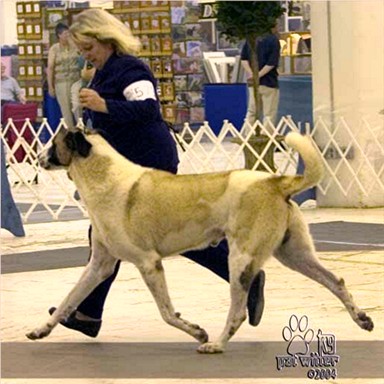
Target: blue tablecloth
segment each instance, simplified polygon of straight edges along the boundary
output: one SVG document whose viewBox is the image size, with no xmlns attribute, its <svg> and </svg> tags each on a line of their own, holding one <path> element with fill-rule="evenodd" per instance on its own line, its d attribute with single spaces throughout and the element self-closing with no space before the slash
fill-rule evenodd
<svg viewBox="0 0 384 384">
<path fill-rule="evenodd" d="M 232 84 L 208 84 L 204 85 L 205 114 L 205 118 L 216 135 L 218 135 L 223 125 L 223 120 L 227 119 L 239 130 L 242 128 L 247 109 L 247 88 L 246 84 L 240 83 L 236 83 Z"/>
</svg>

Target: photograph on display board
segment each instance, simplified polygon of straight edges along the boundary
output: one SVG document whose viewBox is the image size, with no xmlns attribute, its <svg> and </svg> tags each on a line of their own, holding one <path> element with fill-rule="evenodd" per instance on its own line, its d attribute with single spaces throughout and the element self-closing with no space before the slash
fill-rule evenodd
<svg viewBox="0 0 384 384">
<path fill-rule="evenodd" d="M 46 27 L 50 28 L 54 28 L 58 23 L 58 22 L 63 21 L 64 15 L 64 10 L 60 10 L 56 9 L 57 10 L 51 10 L 47 9 L 45 12 L 45 23 Z"/>
<path fill-rule="evenodd" d="M 188 105 L 191 107 L 200 107 L 204 105 L 203 101 L 203 97 L 202 92 L 188 92 Z"/>
<path fill-rule="evenodd" d="M 194 58 L 180 58 L 182 59 L 174 60 L 174 69 L 176 73 L 183 74 L 202 73 L 203 71 L 202 61 L 199 57 L 198 59 Z"/>
<path fill-rule="evenodd" d="M 150 21 L 150 28 L 152 32 L 159 32 L 161 31 L 160 20 L 160 16 L 155 14 L 151 16 Z"/>
<path fill-rule="evenodd" d="M 174 42 L 173 45 L 173 51 L 172 58 L 175 59 L 179 58 L 186 57 L 186 45 L 184 41 L 180 42 Z"/>
<path fill-rule="evenodd" d="M 167 57 L 162 59 L 162 68 L 163 76 L 167 77 L 171 77 L 173 76 L 173 72 L 172 59 Z"/>
<path fill-rule="evenodd" d="M 156 87 L 157 94 L 160 100 L 163 96 L 163 93 L 162 95 L 163 89 L 162 84 L 158 82 L 157 85 L 157 89 Z"/>
<path fill-rule="evenodd" d="M 163 32 L 167 32 L 169 33 L 171 29 L 171 20 L 170 16 L 166 15 L 166 16 L 161 15 L 160 17 L 159 15 L 160 27 L 161 31 Z"/>
<path fill-rule="evenodd" d="M 152 36 L 150 40 L 151 50 L 152 55 L 158 55 L 162 53 L 161 44 L 161 40 L 159 36 Z"/>
<path fill-rule="evenodd" d="M 188 75 L 188 90 L 193 91 L 198 91 L 203 89 L 203 85 L 205 80 L 205 76 L 202 74 L 190 74 L 192 75 Z"/>
<path fill-rule="evenodd" d="M 229 41 L 229 39 L 224 35 L 222 35 L 218 30 L 217 33 L 217 37 L 216 35 L 217 41 L 217 50 L 234 50 L 238 51 L 240 48 L 242 44 L 242 42 L 241 41 L 233 42 Z"/>
<path fill-rule="evenodd" d="M 136 33 L 141 31 L 141 19 L 139 14 L 133 14 L 130 18 L 130 23 L 132 30 Z"/>
<path fill-rule="evenodd" d="M 162 62 L 160 59 L 156 58 L 150 61 L 150 66 L 152 71 L 156 78 L 161 76 L 163 72 L 162 67 Z"/>
<path fill-rule="evenodd" d="M 175 89 L 177 92 L 180 91 L 184 91 L 188 90 L 188 79 L 187 75 L 175 75 L 174 78 Z"/>
<path fill-rule="evenodd" d="M 183 124 L 190 121 L 190 115 L 189 108 L 177 108 L 176 113 L 176 124 Z"/>
<path fill-rule="evenodd" d="M 201 122 L 205 120 L 205 112 L 203 107 L 194 107 L 190 108 L 190 121 L 193 122 Z"/>
<path fill-rule="evenodd" d="M 175 90 L 173 82 L 163 82 L 162 84 L 161 82 L 162 92 L 162 97 L 167 100 L 173 100 L 175 96 Z"/>
<path fill-rule="evenodd" d="M 175 101 L 178 108 L 188 108 L 189 106 L 189 99 L 188 92 L 180 92 L 176 93 Z"/>
<path fill-rule="evenodd" d="M 194 23 L 198 23 L 200 18 L 200 7 L 196 1 L 196 5 L 195 2 L 185 2 L 190 4 L 186 6 L 189 8 L 188 9 L 186 13 L 185 17 L 183 21 L 185 24 Z"/>
<path fill-rule="evenodd" d="M 171 20 L 172 24 L 182 24 L 185 22 L 186 14 L 186 8 L 183 6 L 178 7 L 173 4 L 172 8 L 171 9 Z"/>
<path fill-rule="evenodd" d="M 141 28 L 142 32 L 146 32 L 151 31 L 151 18 L 148 16 L 141 16 L 140 21 Z"/>
<path fill-rule="evenodd" d="M 184 24 L 179 24 L 181 25 L 174 25 L 172 28 L 172 38 L 174 42 L 180 41 L 184 41 L 186 38 L 186 29 Z"/>
<path fill-rule="evenodd" d="M 172 42 L 171 36 L 165 35 L 160 38 L 161 48 L 161 52 L 164 54 L 172 54 L 173 47 Z"/>
<path fill-rule="evenodd" d="M 197 58 L 181 58 L 179 59 L 173 59 L 173 65 L 174 73 L 179 74 L 186 74 L 201 73 L 203 72 L 203 68 L 202 61 L 200 58 L 196 59 Z"/>
<path fill-rule="evenodd" d="M 148 35 L 142 35 L 140 41 L 141 39 L 141 46 L 142 46 L 141 50 L 141 54 L 143 55 L 150 54 L 151 52 L 151 48 L 150 39 Z"/>
<path fill-rule="evenodd" d="M 175 120 L 176 110 L 174 105 L 168 104 L 166 104 L 162 106 L 163 119 L 173 122 Z"/>
<path fill-rule="evenodd" d="M 200 39 L 201 35 L 200 36 L 200 31 L 201 27 L 199 23 L 195 23 L 193 24 L 185 24 L 186 34 L 186 38 L 189 39 Z"/>
<path fill-rule="evenodd" d="M 177 74 L 182 73 L 182 59 L 172 59 L 173 71 L 173 72 Z"/>
<path fill-rule="evenodd" d="M 201 45 L 201 41 L 187 41 L 186 44 L 187 57 L 202 57 Z"/>
<path fill-rule="evenodd" d="M 200 35 L 200 38 L 202 42 L 202 50 L 203 52 L 210 51 L 215 51 L 216 49 L 216 33 L 215 22 L 211 20 L 205 20 L 200 22 L 201 27 L 199 31 Z"/>
</svg>

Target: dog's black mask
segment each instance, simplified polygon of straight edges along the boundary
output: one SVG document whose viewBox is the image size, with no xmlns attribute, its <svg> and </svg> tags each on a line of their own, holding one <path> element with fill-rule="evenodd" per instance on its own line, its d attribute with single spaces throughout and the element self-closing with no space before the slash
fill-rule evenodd
<svg viewBox="0 0 384 384">
<path fill-rule="evenodd" d="M 82 132 L 70 132 L 72 131 L 68 132 L 65 138 L 65 142 L 68 148 L 73 151 L 77 152 L 80 156 L 85 157 L 89 155 L 92 145 L 87 141 Z"/>
<path fill-rule="evenodd" d="M 48 155 L 49 163 L 53 164 L 54 165 L 58 166 L 62 165 L 59 160 L 57 156 L 57 154 L 56 147 L 57 147 L 55 143 L 48 149 Z"/>
</svg>

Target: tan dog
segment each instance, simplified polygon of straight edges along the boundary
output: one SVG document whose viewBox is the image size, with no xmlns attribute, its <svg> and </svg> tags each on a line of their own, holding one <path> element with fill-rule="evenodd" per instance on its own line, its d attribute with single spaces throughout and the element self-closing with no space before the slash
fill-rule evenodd
<svg viewBox="0 0 384 384">
<path fill-rule="evenodd" d="M 136 265 L 154 297 L 163 318 L 167 323 L 188 333 L 200 342 L 197 352 L 206 353 L 223 352 L 228 341 L 236 332 L 246 317 L 246 299 L 251 282 L 268 257 L 273 255 L 285 265 L 324 285 L 342 301 L 353 319 L 360 327 L 369 331 L 373 329 L 373 321 L 356 306 L 343 281 L 324 268 L 316 258 L 313 243 L 298 206 L 289 197 L 318 183 L 323 173 L 322 160 L 308 138 L 296 133 L 289 133 L 284 141 L 299 152 L 305 162 L 305 172 L 303 176 L 276 176 L 265 173 L 245 170 L 197 175 L 173 175 L 169 173 L 139 166 L 127 160 L 116 151 L 97 133 L 70 132 L 60 131 L 54 140 L 54 144 L 40 159 L 41 165 L 47 169 L 63 166 L 68 168 L 69 173 L 87 207 L 93 229 L 92 236 L 92 257 L 79 281 L 51 317 L 40 327 L 27 334 L 31 340 L 46 337 L 58 323 L 67 318 L 93 289 L 113 272 L 117 259 L 128 260 Z M 179 254 L 190 249 L 201 249 L 218 242 L 226 236 L 230 249 L 229 262 L 231 303 L 226 325 L 218 340 L 209 343 L 205 330 L 183 319 L 175 312 L 168 294 L 162 263 L 163 257 Z"/>
</svg>

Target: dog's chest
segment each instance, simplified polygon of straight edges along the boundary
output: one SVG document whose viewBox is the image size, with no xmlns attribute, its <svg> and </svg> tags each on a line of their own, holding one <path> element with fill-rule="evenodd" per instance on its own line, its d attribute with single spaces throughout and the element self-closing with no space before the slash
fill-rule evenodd
<svg viewBox="0 0 384 384">
<path fill-rule="evenodd" d="M 97 241 L 101 243 L 108 251 L 112 256 L 118 259 L 122 260 L 126 260 L 135 263 L 137 258 L 136 255 L 142 252 L 134 243 L 128 235 L 123 231 L 121 226 L 116 223 L 113 225 L 107 225 L 106 222 L 93 222 L 92 220 L 92 225 L 95 230 L 95 234 Z"/>
</svg>

